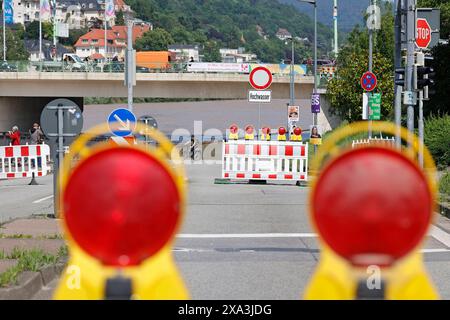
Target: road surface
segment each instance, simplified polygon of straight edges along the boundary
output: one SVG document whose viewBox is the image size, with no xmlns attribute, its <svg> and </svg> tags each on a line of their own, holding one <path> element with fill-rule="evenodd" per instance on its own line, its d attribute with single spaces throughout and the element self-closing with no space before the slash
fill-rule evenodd
<svg viewBox="0 0 450 320">
<path fill-rule="evenodd" d="M 308 220 L 308 189 L 289 185 L 249 185 L 243 184 L 217 185 L 212 182 L 220 175 L 220 165 L 189 165 L 187 169 L 189 180 L 189 193 L 187 210 L 183 225 L 174 247 L 176 261 L 194 299 L 299 299 L 316 265 L 319 254 L 316 237 Z M 2 207 L 1 215 L 20 217 L 47 211 L 52 213 L 51 184 L 51 177 L 37 179 L 44 185 L 38 186 L 27 186 L 28 179 L 12 182 L 0 181 L 0 202 L 9 204 L 6 208 Z M 450 235 L 439 229 L 434 229 L 424 245 L 426 265 L 443 298 L 450 299 L 450 270 L 448 266 L 450 262 Z M 36 298 L 44 299 L 50 298 L 56 281 L 39 293 Z"/>
</svg>

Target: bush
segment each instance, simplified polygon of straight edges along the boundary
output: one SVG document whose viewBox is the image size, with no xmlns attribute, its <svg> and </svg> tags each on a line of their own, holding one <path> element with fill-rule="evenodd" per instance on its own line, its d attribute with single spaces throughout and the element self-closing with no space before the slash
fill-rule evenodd
<svg viewBox="0 0 450 320">
<path fill-rule="evenodd" d="M 424 131 L 424 143 L 428 148 L 439 168 L 447 168 L 450 164 L 450 115 L 445 115 L 441 116 L 432 116 L 425 120 Z"/>
<path fill-rule="evenodd" d="M 440 180 L 439 187 L 439 191 L 440 193 L 445 195 L 450 196 L 450 172 L 446 172 L 441 178 Z"/>
</svg>

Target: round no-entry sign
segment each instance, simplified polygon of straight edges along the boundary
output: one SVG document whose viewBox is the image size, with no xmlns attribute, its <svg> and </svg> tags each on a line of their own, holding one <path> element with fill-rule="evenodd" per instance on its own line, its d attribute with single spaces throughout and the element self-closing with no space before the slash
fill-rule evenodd
<svg viewBox="0 0 450 320">
<path fill-rule="evenodd" d="M 375 75 L 371 72 L 365 72 L 361 78 L 361 86 L 364 90 L 369 92 L 374 90 L 376 88 L 377 84 L 377 79 Z"/>
<path fill-rule="evenodd" d="M 431 41 L 431 35 L 432 37 L 431 28 L 427 20 L 422 18 L 417 19 L 416 36 L 416 44 L 419 48 L 426 49 L 429 45 Z"/>
<path fill-rule="evenodd" d="M 272 74 L 270 70 L 264 67 L 257 67 L 251 71 L 249 79 L 251 86 L 257 90 L 263 90 L 267 89 L 271 85 L 273 78 L 272 79 Z"/>
</svg>

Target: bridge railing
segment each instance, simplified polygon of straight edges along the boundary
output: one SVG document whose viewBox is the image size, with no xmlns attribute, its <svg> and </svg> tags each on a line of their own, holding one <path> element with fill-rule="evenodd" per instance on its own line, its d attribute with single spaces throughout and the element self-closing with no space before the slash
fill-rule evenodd
<svg viewBox="0 0 450 320">
<path fill-rule="evenodd" d="M 0 73 L 15 72 L 63 72 L 71 73 L 75 72 L 94 73 L 123 73 L 125 69 L 125 63 L 122 61 L 91 61 L 68 62 L 66 61 L 10 61 L 0 62 Z M 136 67 L 136 73 L 190 73 L 249 74 L 252 68 L 259 64 L 248 64 L 200 63 L 178 62 L 139 62 Z M 274 75 L 289 75 L 289 66 L 276 64 L 262 64 L 269 68 Z M 306 65 L 296 65 L 295 72 L 296 76 L 313 76 Z M 242 67 L 236 68 L 224 68 L 224 65 L 236 65 Z M 320 81 L 320 86 L 323 81 L 318 77 Z"/>
</svg>

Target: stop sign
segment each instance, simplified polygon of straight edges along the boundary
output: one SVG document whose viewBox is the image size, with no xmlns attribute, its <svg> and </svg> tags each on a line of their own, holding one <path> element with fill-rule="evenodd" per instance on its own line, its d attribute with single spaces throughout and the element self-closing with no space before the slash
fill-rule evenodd
<svg viewBox="0 0 450 320">
<path fill-rule="evenodd" d="M 416 36 L 416 44 L 419 48 L 426 49 L 429 45 L 431 41 L 431 28 L 427 20 L 422 18 L 417 19 Z"/>
</svg>

